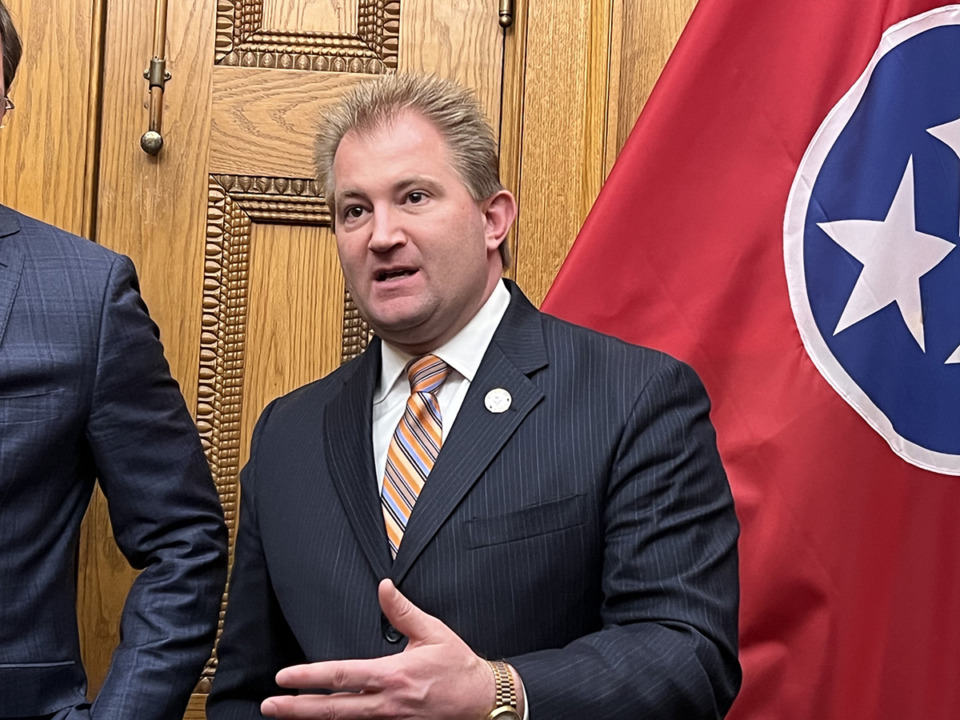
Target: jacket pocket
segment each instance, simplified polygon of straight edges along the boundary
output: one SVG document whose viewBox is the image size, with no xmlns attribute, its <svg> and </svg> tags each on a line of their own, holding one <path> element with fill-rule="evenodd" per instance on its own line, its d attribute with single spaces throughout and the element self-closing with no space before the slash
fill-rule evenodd
<svg viewBox="0 0 960 720">
<path fill-rule="evenodd" d="M 579 494 L 560 499 L 522 508 L 495 516 L 473 518 L 465 522 L 466 543 L 469 548 L 477 548 L 527 539 L 583 525 L 585 498 L 583 494 Z"/>
</svg>

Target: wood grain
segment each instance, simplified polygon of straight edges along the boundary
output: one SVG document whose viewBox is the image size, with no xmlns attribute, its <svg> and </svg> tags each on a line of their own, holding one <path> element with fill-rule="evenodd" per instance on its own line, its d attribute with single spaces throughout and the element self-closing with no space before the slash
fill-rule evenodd
<svg viewBox="0 0 960 720">
<path fill-rule="evenodd" d="M 621 60 L 624 50 L 624 25 L 625 5 L 632 4 L 632 0 L 612 0 L 610 7 L 611 19 L 609 41 L 609 57 L 607 63 L 609 71 L 608 82 L 605 139 L 603 151 L 604 177 L 605 182 L 621 148 L 618 141 L 619 118 L 621 110 L 631 111 L 621 107 L 620 96 L 621 88 L 622 64 Z"/>
<path fill-rule="evenodd" d="M 265 405 L 276 397 L 330 373 L 339 365 L 344 285 L 333 236 L 328 228 L 287 225 L 253 225 L 251 236 L 246 347 L 245 363 L 256 372 L 245 373 L 241 431 L 241 465 L 247 461 L 254 425 Z"/>
<path fill-rule="evenodd" d="M 271 31 L 306 32 L 326 32 L 357 33 L 358 5 L 357 0 L 314 0 L 307 2 L 300 0 L 266 0 L 263 9 L 263 27 Z"/>
<path fill-rule="evenodd" d="M 207 697 L 207 693 L 195 693 L 192 694 L 186 711 L 184 715 L 184 720 L 206 720 L 205 706 Z"/>
<path fill-rule="evenodd" d="M 516 258 L 518 283 L 537 305 L 542 301 L 583 220 L 583 173 L 586 166 L 584 146 L 588 97 L 588 68 L 592 2 L 530 2 L 527 25 L 521 178 L 519 190 L 519 214 Z"/>
<path fill-rule="evenodd" d="M 87 101 L 87 125 L 83 183 L 84 195 L 82 234 L 92 240 L 97 241 L 97 217 L 99 194 L 99 183 L 102 105 L 103 91 L 103 68 L 105 45 L 107 0 L 92 0 L 91 37 L 91 51 L 88 59 L 89 65 L 88 77 L 90 78 Z"/>
<path fill-rule="evenodd" d="M 607 135 L 606 115 L 610 110 L 610 70 L 612 63 L 611 44 L 614 6 L 609 0 L 591 0 L 590 9 L 586 63 L 587 69 L 584 114 L 583 143 L 578 215 L 583 219 L 588 214 L 605 179 L 604 164 Z"/>
<path fill-rule="evenodd" d="M 285 71 L 255 68 L 215 67 L 213 74 L 213 95 L 210 143 L 210 172 L 256 176 L 301 178 L 316 177 L 313 157 L 316 129 L 324 108 L 334 103 L 349 88 L 366 76 L 291 70 Z"/>
<path fill-rule="evenodd" d="M 93 205 L 92 188 L 87 179 L 93 159 L 87 152 L 91 120 L 91 104 L 96 98 L 96 75 L 91 75 L 91 66 L 95 64 L 100 25 L 97 0 L 73 0 L 66 4 L 54 0 L 6 0 L 22 41 L 24 53 L 16 78 L 8 93 L 17 108 L 5 118 L 5 126 L 0 132 L 0 202 L 76 234 L 89 233 L 87 214 Z"/>
<path fill-rule="evenodd" d="M 409 72 L 428 72 L 452 79 L 475 90 L 483 108 L 496 130 L 499 126 L 503 61 L 503 41 L 497 13 L 498 6 L 495 0 L 404 0 L 402 7 L 403 19 L 400 30 L 399 70 Z"/>
</svg>

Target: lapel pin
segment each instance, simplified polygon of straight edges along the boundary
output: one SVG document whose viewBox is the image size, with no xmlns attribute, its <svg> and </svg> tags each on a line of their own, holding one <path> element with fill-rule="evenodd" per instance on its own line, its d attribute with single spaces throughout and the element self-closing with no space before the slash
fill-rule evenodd
<svg viewBox="0 0 960 720">
<path fill-rule="evenodd" d="M 488 392 L 485 397 L 485 406 L 488 411 L 497 414 L 505 412 L 510 406 L 512 402 L 512 398 L 509 392 L 502 388 L 496 388 Z"/>
</svg>

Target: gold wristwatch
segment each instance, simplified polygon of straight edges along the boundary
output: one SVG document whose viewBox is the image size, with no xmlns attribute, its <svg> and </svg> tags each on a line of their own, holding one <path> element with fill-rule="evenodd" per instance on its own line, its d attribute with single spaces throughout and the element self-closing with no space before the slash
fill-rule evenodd
<svg viewBox="0 0 960 720">
<path fill-rule="evenodd" d="M 512 672 L 504 661 L 487 661 L 493 671 L 495 679 L 495 707 L 489 714 L 486 720 L 521 720 L 517 707 L 517 695 Z"/>
</svg>

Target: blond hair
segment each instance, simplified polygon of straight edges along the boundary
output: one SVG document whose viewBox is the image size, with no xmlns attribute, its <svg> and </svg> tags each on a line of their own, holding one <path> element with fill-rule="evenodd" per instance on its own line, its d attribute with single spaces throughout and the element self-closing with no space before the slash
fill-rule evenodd
<svg viewBox="0 0 960 720">
<path fill-rule="evenodd" d="M 450 153 L 452 166 L 475 201 L 479 203 L 504 188 L 499 177 L 498 149 L 494 135 L 473 92 L 450 81 L 432 75 L 399 74 L 382 76 L 358 84 L 333 107 L 325 111 L 318 133 L 316 145 L 316 165 L 326 201 L 335 219 L 336 215 L 334 173 L 333 169 L 336 152 L 344 136 L 351 130 L 366 132 L 384 128 L 406 110 L 416 112 L 432 124 L 442 136 Z M 509 266 L 508 247 L 504 240 L 499 249 L 504 268 Z"/>
</svg>

